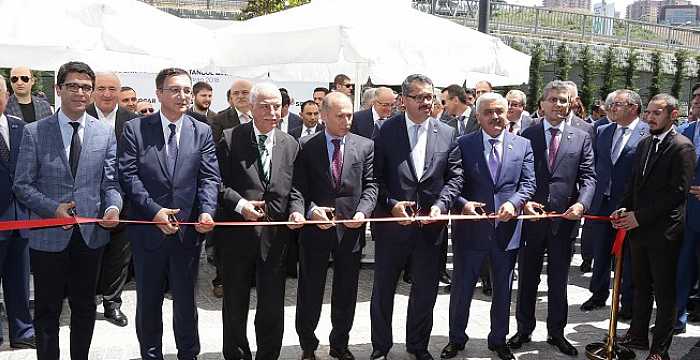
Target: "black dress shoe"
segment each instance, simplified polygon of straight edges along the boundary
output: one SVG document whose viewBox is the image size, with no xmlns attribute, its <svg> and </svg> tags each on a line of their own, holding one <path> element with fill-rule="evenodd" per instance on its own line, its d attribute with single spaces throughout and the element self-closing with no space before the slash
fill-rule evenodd
<svg viewBox="0 0 700 360">
<path fill-rule="evenodd" d="M 580 310 L 585 311 L 591 311 L 606 307 L 605 302 L 606 301 L 602 300 L 595 299 L 592 297 L 586 301 L 581 305 Z"/>
<path fill-rule="evenodd" d="M 578 352 L 576 348 L 565 338 L 562 336 L 548 336 L 547 343 L 554 346 L 561 352 L 566 355 L 573 356 L 577 356 Z"/>
<path fill-rule="evenodd" d="M 128 325 L 128 319 L 126 316 L 121 310 L 117 308 L 118 309 L 105 309 L 104 315 L 106 320 L 120 327 L 124 327 Z"/>
<path fill-rule="evenodd" d="M 503 345 L 488 346 L 489 350 L 496 352 L 496 353 L 499 358 L 499 359 L 506 360 L 515 360 L 515 358 L 510 348 L 507 344 L 501 344 Z"/>
<path fill-rule="evenodd" d="M 337 349 L 331 347 L 329 351 L 329 355 L 334 358 L 344 360 L 355 360 L 354 356 L 346 346 L 346 348 L 341 350 Z"/>
<path fill-rule="evenodd" d="M 373 350 L 370 357 L 371 360 L 387 360 L 387 354 L 388 353 L 377 350 Z"/>
<path fill-rule="evenodd" d="M 649 350 L 649 345 L 648 338 L 644 337 L 645 338 L 640 338 L 634 337 L 629 331 L 624 335 L 617 339 L 618 344 L 625 346 L 632 349 L 641 350 Z"/>
<path fill-rule="evenodd" d="M 36 343 L 35 338 L 33 335 L 32 337 L 25 339 L 18 339 L 10 342 L 10 347 L 14 349 L 35 349 L 36 347 Z"/>
<path fill-rule="evenodd" d="M 450 359 L 456 357 L 459 352 L 460 351 L 464 350 L 465 346 L 464 344 L 458 344 L 450 342 L 445 346 L 441 352 L 440 358 L 443 359 Z"/>
<path fill-rule="evenodd" d="M 673 330 L 673 335 L 678 335 L 686 333 L 686 326 L 685 324 L 681 327 L 674 327 Z M 651 326 L 650 328 L 650 332 L 653 333 L 655 328 L 655 326 Z"/>
<path fill-rule="evenodd" d="M 628 321 L 632 319 L 633 315 L 632 310 L 632 305 L 628 305 L 626 306 L 622 306 L 618 312 L 618 320 L 624 321 Z"/>
<path fill-rule="evenodd" d="M 490 279 L 486 277 L 487 278 L 482 278 L 482 290 L 483 294 L 490 297 L 491 295 L 492 297 L 492 287 Z"/>
<path fill-rule="evenodd" d="M 420 350 L 415 352 L 411 351 L 407 351 L 408 353 L 413 355 L 414 357 L 415 355 L 416 360 L 434 360 L 433 356 L 426 350 Z"/>
<path fill-rule="evenodd" d="M 528 333 L 527 335 L 519 332 L 518 331 L 515 335 L 508 340 L 507 345 L 512 349 L 517 349 L 521 348 L 523 344 L 531 342 L 531 337 Z"/>
<path fill-rule="evenodd" d="M 443 270 L 440 275 L 440 277 L 439 281 L 444 284 L 449 285 L 451 284 L 451 279 L 449 273 L 446 271 L 448 270 Z"/>
<path fill-rule="evenodd" d="M 412 284 L 412 278 L 409 272 L 405 271 L 404 272 L 403 277 L 403 281 L 408 284 Z"/>
<path fill-rule="evenodd" d="M 580 271 L 583 273 L 587 273 L 592 271 L 592 260 L 585 260 L 585 258 L 580 266 Z"/>
<path fill-rule="evenodd" d="M 315 351 L 313 350 L 304 350 L 301 359 L 304 360 L 316 360 L 315 353 Z"/>
</svg>

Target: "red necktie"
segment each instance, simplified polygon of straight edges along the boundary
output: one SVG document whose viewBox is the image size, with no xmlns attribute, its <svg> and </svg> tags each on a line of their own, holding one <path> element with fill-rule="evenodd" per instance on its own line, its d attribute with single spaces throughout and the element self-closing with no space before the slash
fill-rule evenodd
<svg viewBox="0 0 700 360">
<path fill-rule="evenodd" d="M 560 142 L 559 138 L 557 136 L 559 129 L 555 128 L 550 128 L 551 137 L 549 145 L 548 164 L 550 173 L 553 169 Z"/>
</svg>

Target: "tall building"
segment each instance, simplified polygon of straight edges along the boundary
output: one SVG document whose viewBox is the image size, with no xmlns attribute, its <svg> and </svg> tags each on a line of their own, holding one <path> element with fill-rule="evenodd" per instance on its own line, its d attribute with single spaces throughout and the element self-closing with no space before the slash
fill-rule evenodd
<svg viewBox="0 0 700 360">
<path fill-rule="evenodd" d="M 576 9 L 581 9 L 589 11 L 591 10 L 591 0 L 543 0 L 543 7 L 550 8 L 555 8 Z"/>
<path fill-rule="evenodd" d="M 652 22 L 656 23 L 658 18 L 659 13 L 662 6 L 689 5 L 691 1 L 687 0 L 637 0 L 626 7 L 626 19 Z"/>
<path fill-rule="evenodd" d="M 698 26 L 700 23 L 700 6 L 687 4 L 689 5 L 663 5 L 660 9 L 657 22 L 669 25 L 681 25 Z"/>
</svg>

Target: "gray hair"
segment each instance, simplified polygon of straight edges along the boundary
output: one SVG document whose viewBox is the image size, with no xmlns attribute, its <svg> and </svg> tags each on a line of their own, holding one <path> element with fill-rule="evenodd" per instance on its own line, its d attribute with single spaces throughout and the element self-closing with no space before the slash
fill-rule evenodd
<svg viewBox="0 0 700 360">
<path fill-rule="evenodd" d="M 614 101 L 614 97 L 621 95 L 626 95 L 629 103 L 637 105 L 638 110 L 637 111 L 638 116 L 642 110 L 642 101 L 640 96 L 637 92 L 627 89 L 618 89 L 611 93 L 612 97 L 609 96 L 610 104 L 608 105 L 608 99 L 606 99 L 606 104 L 610 107 Z"/>
<path fill-rule="evenodd" d="M 661 93 L 656 95 L 650 99 L 650 102 L 661 101 L 665 101 L 666 105 L 665 109 L 668 114 L 669 114 L 674 110 L 678 110 L 679 108 L 679 104 L 678 100 L 674 97 L 668 94 L 664 93 Z"/>
<path fill-rule="evenodd" d="M 369 108 L 369 106 L 367 105 L 371 105 L 375 98 L 376 88 L 368 88 L 363 91 L 360 103 L 361 107 L 365 108 Z"/>
<path fill-rule="evenodd" d="M 573 99 L 569 86 L 564 81 L 558 80 L 553 80 L 546 84 L 543 90 L 542 94 L 542 98 L 545 102 L 551 91 L 566 91 L 569 95 L 569 100 Z"/>
<path fill-rule="evenodd" d="M 618 91 L 613 91 L 608 94 L 605 100 L 605 104 L 608 109 L 610 109 L 611 108 L 614 101 L 614 97 L 616 96 L 616 92 Z"/>
<path fill-rule="evenodd" d="M 403 82 L 401 86 L 402 95 L 406 96 L 410 93 L 412 82 L 418 82 L 430 85 L 432 88 L 433 84 L 431 79 L 425 75 L 419 74 L 412 74 L 407 77 Z"/>
<path fill-rule="evenodd" d="M 508 108 L 508 104 L 506 99 L 498 93 L 488 92 L 481 95 L 477 100 L 475 106 L 478 115 L 481 111 L 481 104 L 486 102 L 490 103 L 495 102 L 500 105 L 501 105 L 506 109 Z"/>
<path fill-rule="evenodd" d="M 7 92 L 7 87 L 6 80 L 1 74 L 0 76 L 0 92 Z"/>
<path fill-rule="evenodd" d="M 281 94 L 277 86 L 269 82 L 265 82 L 257 84 L 252 88 L 250 92 L 249 99 L 251 105 L 254 105 L 257 97 L 261 95 L 265 95 L 270 96 L 277 97 L 281 99 Z"/>
<path fill-rule="evenodd" d="M 523 105 L 525 105 L 526 101 L 526 97 L 525 93 L 520 90 L 514 89 L 515 90 L 511 90 L 505 95 L 506 100 L 511 99 L 518 98 Z"/>
<path fill-rule="evenodd" d="M 568 80 L 563 80 L 565 81 L 561 81 L 569 88 L 571 98 L 573 99 L 578 97 L 578 89 L 576 83 L 572 81 Z"/>
</svg>

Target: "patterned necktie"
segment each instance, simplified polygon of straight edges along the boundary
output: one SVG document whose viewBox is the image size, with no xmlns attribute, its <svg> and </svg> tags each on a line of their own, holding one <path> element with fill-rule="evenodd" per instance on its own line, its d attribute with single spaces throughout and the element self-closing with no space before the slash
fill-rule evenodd
<svg viewBox="0 0 700 360">
<path fill-rule="evenodd" d="M 466 132 L 466 125 L 465 116 L 460 116 L 458 119 L 459 128 L 458 130 L 458 134 L 460 135 L 464 135 Z"/>
<path fill-rule="evenodd" d="M 257 146 L 258 144 L 259 159 L 258 159 L 260 167 L 261 173 L 261 177 L 264 183 L 268 183 L 270 179 L 270 168 L 269 153 L 265 144 L 268 137 L 267 135 L 258 135 L 258 141 Z"/>
<path fill-rule="evenodd" d="M 551 136 L 549 145 L 548 158 L 548 165 L 550 172 L 552 171 L 555 163 L 556 157 L 560 143 L 560 139 L 558 137 L 559 129 L 553 127 L 549 129 Z"/>
<path fill-rule="evenodd" d="M 611 159 L 613 164 L 617 164 L 616 163 L 620 155 L 624 136 L 625 136 L 626 132 L 629 129 L 626 127 L 622 127 L 619 129 L 621 132 L 612 149 L 611 155 Z"/>
<path fill-rule="evenodd" d="M 8 145 L 5 140 L 4 135 L 3 137 L 0 133 L 0 159 L 5 162 L 9 162 L 10 158 L 10 150 Z"/>
<path fill-rule="evenodd" d="M 68 122 L 73 128 L 73 134 L 71 140 L 71 144 L 69 152 L 69 164 L 72 174 L 74 178 L 76 177 L 80 155 L 82 146 L 78 131 L 79 129 L 80 123 L 76 121 Z"/>
<path fill-rule="evenodd" d="M 339 191 L 341 184 L 341 178 L 343 162 L 343 158 L 341 148 L 341 139 L 332 139 L 331 141 L 334 147 L 331 164 L 332 168 L 332 173 L 334 180 L 335 189 Z"/>
<path fill-rule="evenodd" d="M 494 184 L 498 178 L 498 174 L 500 166 L 500 156 L 498 152 L 497 145 L 499 141 L 498 139 L 488 139 L 491 146 L 491 150 L 489 154 L 488 161 L 489 170 Z"/>
<path fill-rule="evenodd" d="M 312 130 L 311 128 L 307 128 L 306 131 L 306 135 L 310 135 L 312 134 Z"/>
<path fill-rule="evenodd" d="M 178 147 L 176 133 L 176 125 L 171 123 L 168 126 L 170 130 L 168 141 L 167 150 L 168 166 L 168 170 L 171 177 L 173 177 L 175 169 L 175 166 L 178 154 Z"/>
</svg>

